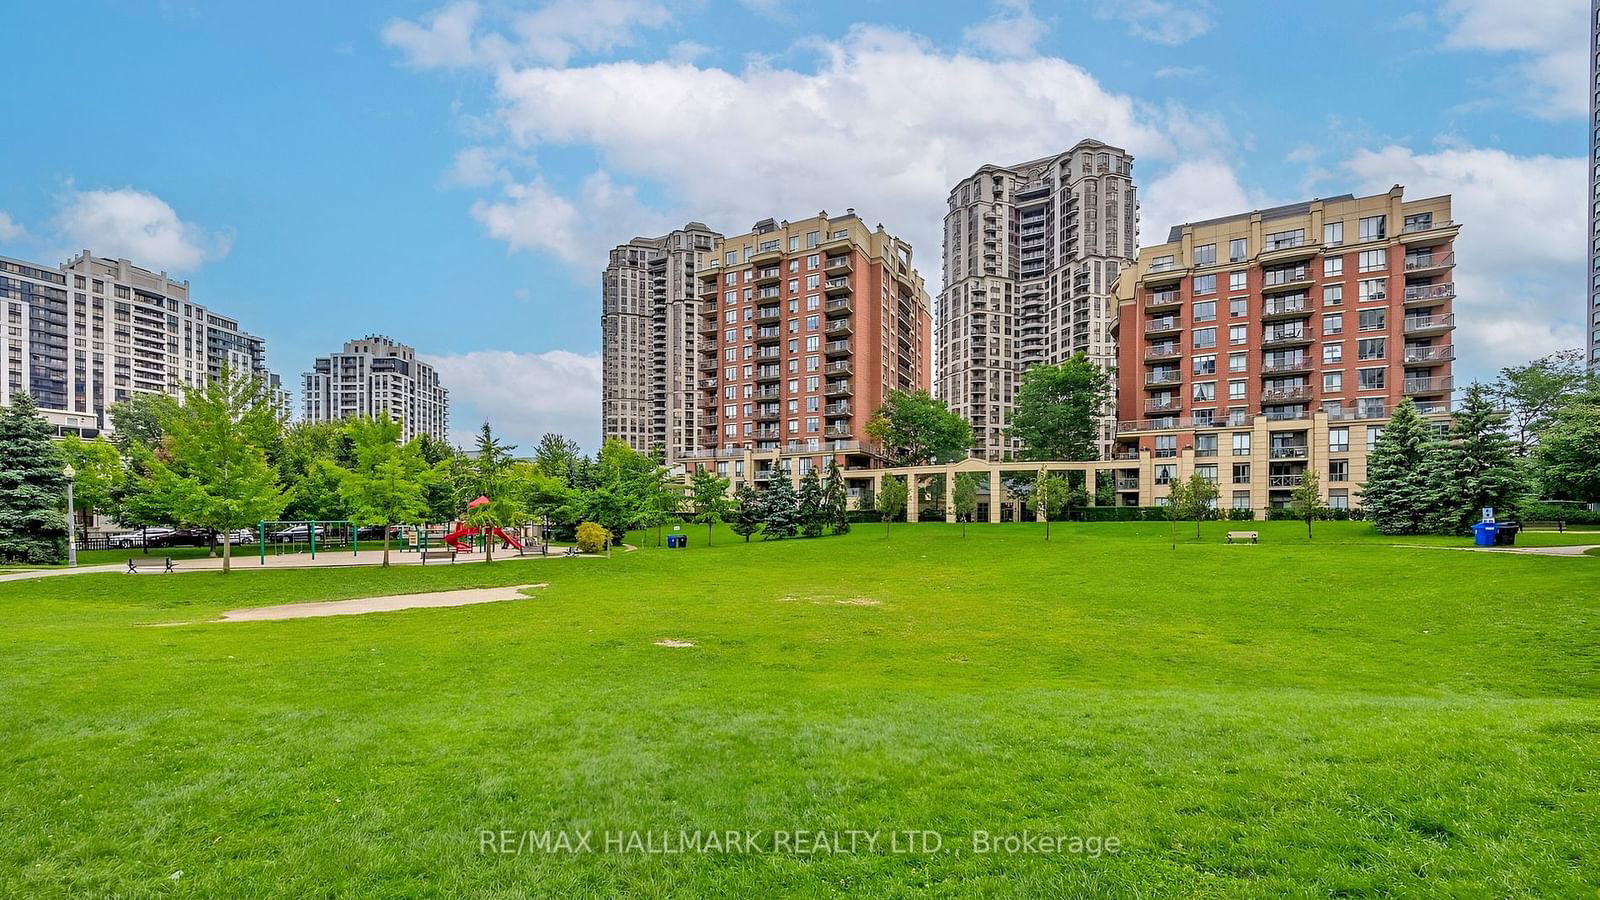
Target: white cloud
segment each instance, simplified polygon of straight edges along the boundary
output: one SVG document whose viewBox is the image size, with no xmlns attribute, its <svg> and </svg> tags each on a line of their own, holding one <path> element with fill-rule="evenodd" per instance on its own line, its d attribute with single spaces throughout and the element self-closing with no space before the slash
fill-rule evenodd
<svg viewBox="0 0 1600 900">
<path fill-rule="evenodd" d="M 508 183 L 496 201 L 479 200 L 472 206 L 472 214 L 492 237 L 504 241 L 513 250 L 547 251 L 568 264 L 595 272 L 604 267 L 607 250 L 634 235 L 617 230 L 620 223 L 627 223 L 639 233 L 664 232 L 669 218 L 640 204 L 633 187 L 615 183 L 607 173 L 598 170 L 584 179 L 575 201 L 553 190 L 541 176 L 526 183 Z"/>
<path fill-rule="evenodd" d="M 505 26 L 512 36 L 480 26 L 485 24 L 485 9 L 473 0 L 457 0 L 425 15 L 420 23 L 404 19 L 392 19 L 380 30 L 382 40 L 404 52 L 408 66 L 453 69 L 484 65 L 502 66 L 531 60 L 563 67 L 576 55 L 602 53 L 632 45 L 637 29 L 662 27 L 673 19 L 669 10 L 657 0 L 554 0 L 532 11 L 510 12 L 498 17 L 495 24 Z"/>
<path fill-rule="evenodd" d="M 1002 57 L 1026 57 L 1035 55 L 1037 44 L 1048 32 L 1049 26 L 1033 14 L 1030 0 L 995 0 L 996 12 L 991 18 L 966 28 L 963 33 L 964 42 L 977 48 Z"/>
<path fill-rule="evenodd" d="M 26 229 L 21 224 L 16 222 L 4 211 L 0 211 L 0 241 L 15 241 L 20 240 L 27 234 Z"/>
<path fill-rule="evenodd" d="M 1110 3 L 1096 2 L 1094 13 L 1096 19 L 1122 21 L 1132 35 L 1167 46 L 1176 46 L 1205 34 L 1211 28 L 1210 3 L 1205 0 L 1114 0 Z"/>
<path fill-rule="evenodd" d="M 447 186 L 479 188 L 510 180 L 510 174 L 505 164 L 513 157 L 504 147 L 482 146 L 473 146 L 459 150 L 453 158 L 450 169 L 445 173 L 443 180 Z"/>
<path fill-rule="evenodd" d="M 180 271 L 193 270 L 204 261 L 222 258 L 231 249 L 232 235 L 228 230 L 210 231 L 198 225 L 180 220 L 172 207 L 153 194 L 130 187 L 112 190 L 68 191 L 62 198 L 62 207 L 54 221 L 60 236 L 75 248 L 85 248 L 102 255 L 127 258 L 143 266 Z"/>
<path fill-rule="evenodd" d="M 705 56 L 711 52 L 711 48 L 703 44 L 693 41 L 679 41 L 668 48 L 668 60 L 679 63 L 691 63 Z"/>
<path fill-rule="evenodd" d="M 1154 76 L 1159 79 L 1166 79 L 1170 78 L 1187 79 L 1197 78 L 1205 74 L 1206 70 L 1205 66 L 1165 66 L 1155 70 Z"/>
<path fill-rule="evenodd" d="M 1197 159 L 1181 162 L 1156 179 L 1141 187 L 1141 245 L 1150 246 L 1166 242 L 1171 226 L 1237 213 L 1259 207 L 1240 184 L 1231 166 L 1219 159 Z"/>
<path fill-rule="evenodd" d="M 1582 344 L 1587 227 L 1583 191 L 1574 188 L 1586 182 L 1583 158 L 1518 157 L 1499 150 L 1456 147 L 1425 155 L 1399 145 L 1356 154 L 1343 165 L 1356 182 L 1351 189 L 1378 193 L 1397 183 L 1404 185 L 1408 199 L 1452 193 L 1452 217 L 1461 224 L 1455 274 L 1458 327 L 1455 338 L 1461 378 L 1489 379 L 1498 368 Z"/>
<path fill-rule="evenodd" d="M 542 353 L 521 353 L 497 349 L 450 355 L 421 355 L 422 360 L 436 367 L 442 383 L 450 390 L 453 441 L 470 447 L 472 438 L 483 421 L 490 421 L 497 432 L 519 446 L 518 454 L 531 453 L 532 446 L 544 432 L 559 432 L 590 450 L 598 448 L 600 427 L 601 365 L 600 355 L 582 355 L 559 350 Z"/>
<path fill-rule="evenodd" d="M 1450 27 L 1444 43 L 1455 48 L 1522 55 L 1523 59 L 1514 78 L 1506 79 L 1506 91 L 1519 94 L 1518 101 L 1528 104 L 1529 111 L 1542 118 L 1557 119 L 1586 116 L 1589 108 L 1586 84 L 1588 24 L 1586 6 L 1576 0 L 1444 0 L 1438 17 Z"/>
<path fill-rule="evenodd" d="M 599 252 L 629 237 L 693 218 L 727 230 L 744 229 L 762 217 L 799 217 L 854 207 L 870 226 L 878 223 L 914 243 L 923 273 L 936 281 L 944 200 L 951 185 L 986 162 L 1012 162 L 1059 151 L 1088 136 L 1116 143 L 1143 157 L 1172 157 L 1175 143 L 1159 124 L 1167 115 L 1105 90 L 1089 73 L 1060 59 L 994 60 L 942 53 L 906 33 L 861 27 L 836 42 L 816 43 L 820 59 L 813 69 L 786 69 L 758 63 L 737 72 L 679 64 L 619 62 L 576 68 L 535 67 L 502 71 L 497 78 L 498 115 L 511 140 L 526 151 L 549 145 L 593 147 L 607 173 L 660 186 L 659 210 L 636 204 L 613 204 L 604 226 L 608 238 L 593 245 Z M 532 234 L 541 223 L 570 228 L 583 200 L 563 200 L 550 185 L 534 180 L 492 203 L 481 202 L 475 211 L 495 235 L 526 248 L 541 244 Z M 681 152 L 662 152 L 664 134 L 679 148 L 737 148 L 736 165 L 689 165 Z M 592 271 L 604 265 L 602 255 L 581 260 Z M 583 205 L 583 220 L 602 219 Z"/>
</svg>

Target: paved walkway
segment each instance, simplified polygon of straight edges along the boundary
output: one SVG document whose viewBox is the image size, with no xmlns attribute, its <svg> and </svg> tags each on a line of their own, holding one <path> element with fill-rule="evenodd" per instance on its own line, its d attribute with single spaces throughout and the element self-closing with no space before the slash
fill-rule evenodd
<svg viewBox="0 0 1600 900">
<path fill-rule="evenodd" d="M 359 555 L 348 552 L 319 552 L 313 560 L 309 553 L 267 554 L 264 566 L 260 556 L 239 554 L 232 557 L 233 570 L 240 571 L 271 569 L 329 568 L 381 565 L 383 554 L 380 550 L 362 550 Z M 0 574 L 0 582 L 69 575 L 127 572 L 126 561 L 74 568 L 52 568 Z M 174 573 L 221 570 L 223 561 L 219 556 L 214 558 L 174 559 Z M 495 551 L 495 563 L 523 560 L 553 560 L 567 558 L 565 547 L 553 548 L 548 555 L 533 553 L 520 557 L 513 551 Z M 484 553 L 458 553 L 454 564 L 448 560 L 433 560 L 426 564 L 432 566 L 484 563 Z M 391 566 L 415 566 L 423 564 L 416 552 L 391 551 Z M 161 575 L 164 571 L 159 566 L 139 569 L 138 575 Z M 579 554 L 577 558 L 600 558 L 604 555 Z M 624 551 L 636 549 L 624 544 Z M 152 556 L 161 556 L 160 551 L 155 551 Z"/>
<path fill-rule="evenodd" d="M 523 599 L 523 591 L 549 586 L 545 583 L 516 586 L 396 595 L 324 602 L 303 603 L 241 609 L 225 612 L 219 621 L 226 622 L 259 621 L 352 615 L 420 608 L 440 608 Z"/>
<path fill-rule="evenodd" d="M 1566 545 L 1564 546 L 1532 547 L 1478 547 L 1468 548 L 1481 552 L 1514 553 L 1553 556 L 1584 556 L 1586 551 L 1600 547 L 1600 545 Z"/>
</svg>

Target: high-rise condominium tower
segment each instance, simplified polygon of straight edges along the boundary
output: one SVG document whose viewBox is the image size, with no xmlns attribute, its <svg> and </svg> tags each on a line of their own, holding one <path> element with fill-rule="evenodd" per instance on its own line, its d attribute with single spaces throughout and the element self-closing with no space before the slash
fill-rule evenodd
<svg viewBox="0 0 1600 900">
<path fill-rule="evenodd" d="M 401 423 L 403 441 L 425 434 L 442 441 L 447 440 L 449 395 L 432 366 L 419 360 L 414 349 L 383 336 L 373 335 L 344 343 L 342 352 L 315 359 L 312 370 L 303 375 L 303 418 L 310 422 L 327 422 L 359 417 L 389 417 Z"/>
<path fill-rule="evenodd" d="M 0 370 L 0 405 L 9 405 L 16 393 L 29 392 L 58 432 L 91 436 L 111 427 L 105 408 L 138 393 L 179 393 L 182 387 L 195 385 L 226 370 L 266 377 L 264 341 L 241 330 L 237 321 L 191 302 L 189 284 L 134 265 L 129 260 L 95 257 L 87 250 L 56 268 L 0 256 L 0 309 L 4 314 L 3 366 Z"/>
<path fill-rule="evenodd" d="M 865 465 L 877 454 L 865 431 L 866 423 L 892 390 L 928 390 L 930 378 L 930 299 L 912 263 L 911 246 L 878 227 L 872 230 L 850 210 L 843 216 L 820 215 L 799 221 L 762 220 L 748 233 L 728 238 L 707 256 L 697 275 L 701 302 L 699 367 L 702 411 L 697 460 L 716 459 L 717 470 L 738 482 L 798 476 L 829 461 Z"/>
<path fill-rule="evenodd" d="M 1588 363 L 1591 371 L 1600 372 L 1600 0 L 1592 0 L 1590 21 L 1591 27 L 1591 39 L 1589 43 L 1590 71 L 1588 86 L 1590 98 L 1590 155 L 1591 165 L 1589 213 L 1590 235 L 1587 299 L 1584 312 L 1588 335 Z"/>
<path fill-rule="evenodd" d="M 670 460 L 680 459 L 694 444 L 698 425 L 695 380 L 695 362 L 699 344 L 697 324 L 699 306 L 694 287 L 696 252 L 711 250 L 721 236 L 699 223 L 693 222 L 660 238 L 636 238 L 613 249 L 603 274 L 602 337 L 603 376 L 602 405 L 603 437 L 620 439 L 641 452 L 664 446 Z"/>
<path fill-rule="evenodd" d="M 985 165 L 951 189 L 944 229 L 945 286 L 938 300 L 938 386 L 941 397 L 972 424 L 978 449 L 989 459 L 1009 458 L 1021 445 L 1006 434 L 1022 372 L 1031 365 L 1058 363 L 1079 352 L 1107 370 L 1115 366 L 1116 350 L 1111 325 L 1115 318 L 1114 284 L 1138 251 L 1138 211 L 1130 154 L 1095 140 L 1083 140 L 1064 153 L 1010 166 Z M 1114 401 L 1105 408 L 1102 451 L 1109 450 L 1114 433 Z"/>
</svg>

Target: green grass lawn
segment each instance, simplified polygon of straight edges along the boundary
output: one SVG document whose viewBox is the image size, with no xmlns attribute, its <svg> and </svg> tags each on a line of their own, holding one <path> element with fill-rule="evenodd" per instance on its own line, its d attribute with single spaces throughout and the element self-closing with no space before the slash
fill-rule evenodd
<svg viewBox="0 0 1600 900">
<path fill-rule="evenodd" d="M 1320 523 L 1311 544 L 1299 522 L 1204 526 L 1130 523 L 1042 526 L 903 526 L 862 525 L 843 538 L 744 544 L 723 529 L 710 549 L 695 526 L 688 551 L 656 550 L 652 534 L 609 560 L 500 561 L 490 565 L 49 578 L 0 586 L 0 896 L 581 896 L 585 895 L 1140 896 L 1594 896 L 1600 874 L 1600 560 L 1397 548 L 1361 523 Z M 548 581 L 526 601 L 329 619 L 148 628 L 144 624 L 202 620 L 234 607 Z M 872 851 L 653 854 L 604 852 L 602 832 L 709 830 L 789 831 L 880 832 Z M 1117 838 L 1118 853 L 973 853 L 977 831 Z M 483 853 L 484 831 L 594 830 L 595 853 Z M 889 831 L 937 832 L 937 853 L 891 853 Z M 1223 546 L 1229 526 L 1262 531 L 1261 546 Z M 1552 543 L 1598 542 L 1594 535 L 1528 535 Z M 686 650 L 655 646 L 664 637 L 695 642 Z M 1404 541 L 1465 547 L 1459 538 Z"/>
</svg>

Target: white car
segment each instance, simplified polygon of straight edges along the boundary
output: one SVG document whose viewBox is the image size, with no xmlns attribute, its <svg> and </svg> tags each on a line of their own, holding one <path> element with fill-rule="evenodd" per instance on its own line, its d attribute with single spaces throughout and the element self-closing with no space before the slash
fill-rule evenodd
<svg viewBox="0 0 1600 900">
<path fill-rule="evenodd" d="M 160 538 L 173 534 L 175 528 L 154 526 L 149 528 L 113 535 L 109 539 L 110 545 L 115 548 L 128 549 L 144 546 L 146 541 L 155 542 Z"/>
<path fill-rule="evenodd" d="M 259 538 L 255 529 L 236 529 L 228 534 L 227 542 L 234 545 L 256 543 Z"/>
</svg>

